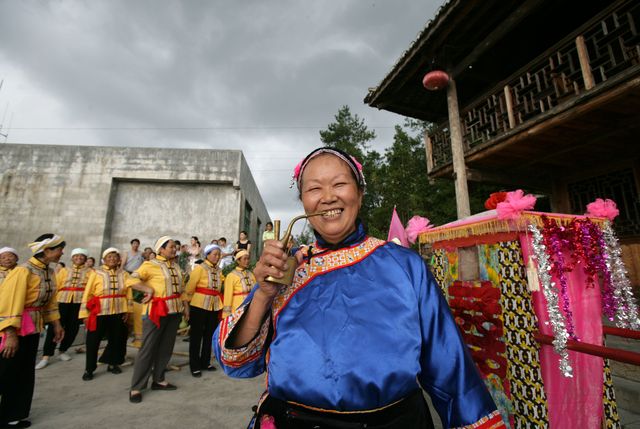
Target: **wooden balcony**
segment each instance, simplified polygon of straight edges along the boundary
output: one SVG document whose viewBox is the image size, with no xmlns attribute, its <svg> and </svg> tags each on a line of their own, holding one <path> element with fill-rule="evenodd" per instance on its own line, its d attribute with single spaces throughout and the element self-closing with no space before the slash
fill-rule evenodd
<svg viewBox="0 0 640 429">
<path fill-rule="evenodd" d="M 626 154 L 631 159 L 640 155 L 638 140 L 640 133 L 640 2 L 628 1 L 596 17 L 531 61 L 525 66 L 461 109 L 460 114 L 463 132 L 465 161 L 469 170 L 512 173 L 514 182 L 522 183 L 524 177 L 541 183 L 575 170 L 591 168 Z M 446 177 L 452 174 L 452 158 L 447 121 L 434 126 L 429 133 L 427 141 L 431 177 Z"/>
</svg>

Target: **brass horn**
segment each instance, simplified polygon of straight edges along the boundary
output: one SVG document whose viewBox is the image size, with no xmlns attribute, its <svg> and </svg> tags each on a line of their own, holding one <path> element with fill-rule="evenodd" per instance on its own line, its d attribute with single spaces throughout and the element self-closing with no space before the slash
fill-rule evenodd
<svg viewBox="0 0 640 429">
<path fill-rule="evenodd" d="M 282 239 L 279 238 L 281 224 L 280 220 L 274 220 L 274 238 L 282 243 L 286 251 L 288 251 L 287 247 L 291 234 L 292 229 L 294 225 L 298 220 L 316 216 L 324 215 L 327 211 L 322 211 L 320 212 L 306 214 L 294 217 L 290 222 Z M 264 280 L 271 282 L 289 286 L 292 282 L 294 273 L 296 268 L 297 262 L 294 256 L 289 256 L 287 259 L 287 267 L 282 278 L 276 278 L 268 275 Z"/>
</svg>

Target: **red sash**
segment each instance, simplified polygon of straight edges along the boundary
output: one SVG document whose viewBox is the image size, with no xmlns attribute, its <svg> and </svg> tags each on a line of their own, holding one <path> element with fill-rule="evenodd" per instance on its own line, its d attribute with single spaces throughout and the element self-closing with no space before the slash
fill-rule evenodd
<svg viewBox="0 0 640 429">
<path fill-rule="evenodd" d="M 221 292 L 217 290 L 206 288 L 196 287 L 195 292 L 210 296 L 216 296 L 222 298 L 223 298 L 223 296 Z"/>
<path fill-rule="evenodd" d="M 65 287 L 61 288 L 61 291 L 83 291 L 86 289 L 83 287 Z"/>
<path fill-rule="evenodd" d="M 160 318 L 168 315 L 168 307 L 166 303 L 167 300 L 180 298 L 180 294 L 176 294 L 166 297 L 153 297 L 151 304 L 151 309 L 149 313 L 149 318 L 158 328 L 160 325 Z"/>
<path fill-rule="evenodd" d="M 233 296 L 244 296 L 249 294 L 251 292 L 240 292 L 236 293 L 233 293 Z"/>
<path fill-rule="evenodd" d="M 127 297 L 123 294 L 115 294 L 112 295 L 95 296 L 87 302 L 86 306 L 90 313 L 86 323 L 86 327 L 88 331 L 92 332 L 97 329 L 97 318 L 100 313 L 101 309 L 100 299 Z"/>
</svg>

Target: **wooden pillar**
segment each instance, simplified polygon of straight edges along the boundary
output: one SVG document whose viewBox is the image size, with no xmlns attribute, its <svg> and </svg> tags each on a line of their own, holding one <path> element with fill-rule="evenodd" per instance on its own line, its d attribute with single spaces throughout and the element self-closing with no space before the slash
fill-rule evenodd
<svg viewBox="0 0 640 429">
<path fill-rule="evenodd" d="M 552 182 L 552 192 L 550 201 L 551 205 L 551 211 L 559 213 L 571 213 L 571 205 L 569 199 L 570 197 L 568 191 L 567 184 L 563 181 L 557 179 Z"/>
<path fill-rule="evenodd" d="M 509 85 L 504 85 L 504 92 L 505 98 L 508 117 L 509 125 L 510 128 L 514 128 L 516 124 L 515 117 L 513 109 L 513 98 L 510 87 Z"/>
<path fill-rule="evenodd" d="M 455 182 L 455 186 L 457 213 L 459 219 L 470 216 L 470 206 L 467 182 L 462 129 L 459 112 L 456 84 L 454 80 L 450 75 L 450 81 L 447 90 L 447 97 L 449 124 Z"/>
<path fill-rule="evenodd" d="M 424 140 L 426 155 L 427 173 L 430 173 L 433 169 L 434 165 L 433 160 L 433 149 L 432 142 L 429 136 L 427 131 L 425 131 L 424 134 Z"/>
<path fill-rule="evenodd" d="M 592 89 L 595 85 L 594 77 L 593 76 L 590 65 L 587 47 L 583 36 L 578 36 L 576 39 L 576 45 L 582 74 L 585 87 L 586 90 Z"/>
</svg>

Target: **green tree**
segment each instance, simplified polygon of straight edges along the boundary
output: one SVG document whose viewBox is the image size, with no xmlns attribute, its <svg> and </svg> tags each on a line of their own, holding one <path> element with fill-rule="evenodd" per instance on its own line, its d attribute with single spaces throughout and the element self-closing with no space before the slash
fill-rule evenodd
<svg viewBox="0 0 640 429">
<path fill-rule="evenodd" d="M 455 218 L 455 199 L 453 195 L 453 186 L 451 182 L 439 180 L 430 182 L 427 176 L 426 167 L 426 156 L 421 135 L 413 136 L 409 134 L 408 130 L 400 126 L 396 126 L 393 144 L 385 150 L 384 163 L 377 184 L 381 198 L 379 206 L 374 209 L 371 231 L 379 236 L 383 237 L 387 234 L 392 211 L 395 206 L 401 220 L 406 224 L 409 218 L 415 215 L 427 217 L 435 224 L 445 223 Z"/>
<path fill-rule="evenodd" d="M 315 237 L 310 223 L 307 222 L 302 231 L 298 235 L 294 235 L 295 240 L 298 245 L 309 244 L 314 243 Z"/>
<path fill-rule="evenodd" d="M 351 113 L 349 106 L 343 105 L 334 117 L 335 122 L 330 123 L 325 130 L 320 130 L 320 136 L 322 143 L 326 146 L 342 150 L 357 158 L 361 162 L 364 160 L 369 148 L 368 143 L 376 137 L 375 131 L 369 130 L 362 119 L 356 114 Z"/>
</svg>

